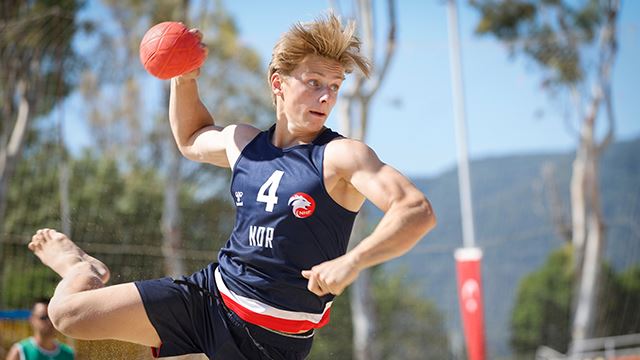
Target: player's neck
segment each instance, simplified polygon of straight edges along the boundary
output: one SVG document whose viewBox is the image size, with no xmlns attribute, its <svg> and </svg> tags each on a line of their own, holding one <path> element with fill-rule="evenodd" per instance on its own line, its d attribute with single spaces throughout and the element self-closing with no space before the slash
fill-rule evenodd
<svg viewBox="0 0 640 360">
<path fill-rule="evenodd" d="M 279 148 L 287 148 L 298 145 L 308 144 L 314 141 L 325 128 L 324 126 L 318 130 L 311 131 L 304 129 L 297 129 L 292 126 L 287 126 L 287 122 L 277 122 L 271 141 L 273 145 Z"/>
<path fill-rule="evenodd" d="M 51 336 L 43 336 L 40 334 L 35 333 L 33 337 L 37 345 L 41 348 L 46 350 L 51 351 L 55 350 L 57 348 L 57 344 L 55 340 L 55 337 Z"/>
</svg>

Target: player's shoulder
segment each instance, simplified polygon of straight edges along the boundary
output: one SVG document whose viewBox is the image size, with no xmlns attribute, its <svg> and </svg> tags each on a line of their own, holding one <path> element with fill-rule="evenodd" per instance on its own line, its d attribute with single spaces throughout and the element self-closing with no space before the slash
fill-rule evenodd
<svg viewBox="0 0 640 360">
<path fill-rule="evenodd" d="M 251 125 L 247 124 L 232 124 L 227 126 L 222 129 L 223 136 L 224 136 L 227 143 L 231 142 L 237 148 L 241 149 L 245 146 L 259 134 L 261 130 Z"/>
<path fill-rule="evenodd" d="M 252 138 L 262 131 L 252 125 L 246 124 L 232 124 L 224 127 L 222 131 L 225 135 L 233 137 L 241 137 L 245 138 L 248 137 Z"/>
<path fill-rule="evenodd" d="M 14 343 L 9 350 L 9 351 L 6 358 L 8 360 L 17 360 L 21 359 L 22 346 L 20 342 L 16 343 Z"/>
<path fill-rule="evenodd" d="M 339 168 L 337 169 L 353 170 L 363 166 L 372 161 L 380 161 L 372 148 L 362 141 L 345 137 L 339 137 L 328 143 L 325 150 L 325 164 Z"/>
</svg>

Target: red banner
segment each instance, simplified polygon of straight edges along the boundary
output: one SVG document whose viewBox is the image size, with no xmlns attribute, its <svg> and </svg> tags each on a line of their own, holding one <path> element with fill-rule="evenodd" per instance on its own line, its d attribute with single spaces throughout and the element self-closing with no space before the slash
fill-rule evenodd
<svg viewBox="0 0 640 360">
<path fill-rule="evenodd" d="M 479 248 L 470 247 L 457 249 L 455 253 L 457 276 L 458 293 L 468 356 L 468 360 L 484 360 L 486 357 L 484 323 L 481 284 L 481 263 L 482 253 Z"/>
</svg>

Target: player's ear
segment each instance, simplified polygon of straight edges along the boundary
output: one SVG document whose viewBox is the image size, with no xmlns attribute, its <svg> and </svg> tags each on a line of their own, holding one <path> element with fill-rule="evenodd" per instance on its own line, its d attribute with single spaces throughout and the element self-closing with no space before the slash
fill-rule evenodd
<svg viewBox="0 0 640 360">
<path fill-rule="evenodd" d="M 276 72 L 274 72 L 271 76 L 270 81 L 272 93 L 276 96 L 282 96 L 282 89 L 283 81 L 284 81 L 283 77 L 280 73 Z"/>
</svg>

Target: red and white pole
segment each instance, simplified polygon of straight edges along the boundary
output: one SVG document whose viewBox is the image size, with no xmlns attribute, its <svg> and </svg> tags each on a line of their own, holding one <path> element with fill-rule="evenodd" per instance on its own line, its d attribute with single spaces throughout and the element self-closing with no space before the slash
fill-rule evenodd
<svg viewBox="0 0 640 360">
<path fill-rule="evenodd" d="M 458 175 L 464 248 L 458 249 L 455 254 L 457 271 L 459 299 L 468 356 L 469 360 L 485 360 L 486 354 L 481 285 L 481 262 L 482 252 L 475 244 L 470 174 L 468 157 L 466 120 L 460 44 L 458 29 L 457 5 L 456 0 L 447 0 L 447 9 L 449 33 L 449 51 L 451 66 L 453 108 L 458 152 Z"/>
<path fill-rule="evenodd" d="M 457 283 L 461 314 L 466 342 L 466 346 L 469 360 L 484 360 L 486 356 L 484 324 L 482 295 L 481 266 L 482 253 L 479 248 L 471 247 L 456 249 L 455 255 L 457 274 Z"/>
</svg>

